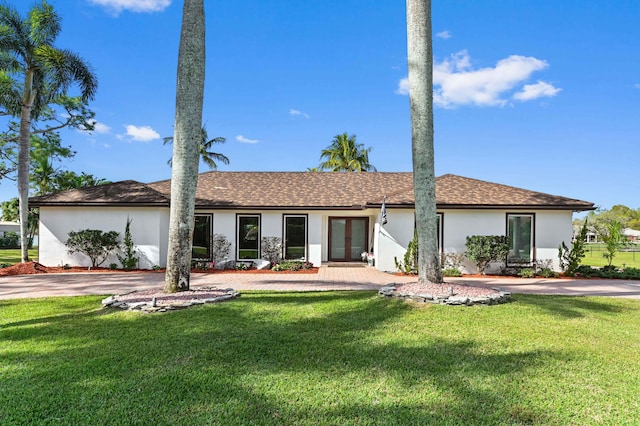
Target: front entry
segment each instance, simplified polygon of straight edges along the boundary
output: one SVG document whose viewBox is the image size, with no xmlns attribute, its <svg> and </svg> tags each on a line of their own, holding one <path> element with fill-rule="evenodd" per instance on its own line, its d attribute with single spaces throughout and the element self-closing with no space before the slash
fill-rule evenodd
<svg viewBox="0 0 640 426">
<path fill-rule="evenodd" d="M 368 218 L 346 217 L 329 217 L 329 246 L 328 261 L 362 261 L 361 253 L 368 251 Z"/>
</svg>

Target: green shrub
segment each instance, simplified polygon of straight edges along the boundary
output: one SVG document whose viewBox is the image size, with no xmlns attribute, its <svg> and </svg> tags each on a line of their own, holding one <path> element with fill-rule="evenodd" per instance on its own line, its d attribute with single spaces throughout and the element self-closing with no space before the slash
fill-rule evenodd
<svg viewBox="0 0 640 426">
<path fill-rule="evenodd" d="M 216 264 L 220 263 L 228 259 L 230 250 L 231 244 L 228 240 L 225 235 L 221 234 L 214 234 L 211 239 L 211 243 L 212 263 Z"/>
<path fill-rule="evenodd" d="M 462 272 L 457 268 L 447 268 L 442 270 L 442 275 L 445 277 L 460 277 L 462 276 Z"/>
<path fill-rule="evenodd" d="M 615 265 L 607 265 L 597 270 L 597 276 L 603 278 L 622 278 L 623 274 Z"/>
<path fill-rule="evenodd" d="M 394 257 L 395 265 L 398 270 L 407 274 L 416 274 L 418 271 L 418 241 L 417 234 L 418 233 L 414 232 L 414 237 L 409 243 L 406 251 L 404 257 L 403 261 L 398 261 L 398 259 Z"/>
<path fill-rule="evenodd" d="M 18 233 L 9 231 L 4 233 L 4 235 L 0 239 L 0 248 L 5 249 L 19 249 L 20 247 L 19 241 L 19 237 Z"/>
<path fill-rule="evenodd" d="M 558 277 L 558 273 L 549 268 L 541 268 L 537 273 L 538 276 L 545 278 L 554 278 Z"/>
<path fill-rule="evenodd" d="M 524 268 L 519 271 L 517 275 L 522 278 L 534 278 L 536 274 L 535 273 L 533 269 L 529 268 Z"/>
<path fill-rule="evenodd" d="M 93 267 L 100 266 L 115 249 L 119 247 L 119 233 L 115 231 L 104 232 L 100 230 L 84 229 L 86 230 L 74 231 L 69 232 L 67 242 L 65 243 L 68 248 L 68 253 L 73 254 L 77 252 L 83 253 L 90 258 Z"/>
<path fill-rule="evenodd" d="M 251 268 L 253 264 L 252 262 L 236 262 L 235 268 L 237 269 L 235 270 L 247 270 Z"/>
<path fill-rule="evenodd" d="M 508 236 L 493 235 L 485 236 L 478 235 L 474 236 L 467 236 L 466 241 L 467 252 L 467 257 L 476 264 L 479 273 L 484 275 L 486 269 L 490 263 L 506 258 L 510 248 L 510 240 Z"/>
<path fill-rule="evenodd" d="M 114 270 L 118 269 L 118 265 L 115 263 L 110 263 L 109 268 L 109 269 Z"/>
<path fill-rule="evenodd" d="M 567 276 L 574 276 L 579 275 L 579 276 L 588 278 L 598 274 L 598 270 L 590 266 L 586 265 L 579 265 L 575 270 L 573 274 Z M 566 271 L 564 275 L 567 275 Z"/>
<path fill-rule="evenodd" d="M 191 268 L 194 269 L 201 270 L 205 271 L 213 268 L 214 267 L 214 263 L 213 262 L 205 261 L 200 261 L 192 260 L 191 264 Z"/>
<path fill-rule="evenodd" d="M 640 279 L 640 268 L 627 267 L 629 268 L 624 268 L 622 272 L 625 279 L 631 279 L 636 280 Z"/>
<path fill-rule="evenodd" d="M 272 266 L 276 264 L 282 257 L 282 239 L 279 237 L 263 237 L 261 241 L 261 248 L 262 258 L 270 262 Z"/>
<path fill-rule="evenodd" d="M 587 232 L 587 220 L 586 218 L 578 235 L 573 240 L 570 251 L 563 240 L 558 250 L 558 254 L 560 265 L 566 276 L 574 276 L 578 271 L 581 262 L 585 255 L 585 248 Z"/>
<path fill-rule="evenodd" d="M 274 265 L 272 269 L 274 271 L 293 271 L 306 270 L 310 269 L 314 266 L 311 262 L 295 261 L 280 261 Z"/>
<path fill-rule="evenodd" d="M 124 255 L 117 254 L 118 259 L 122 265 L 123 269 L 128 270 L 135 269 L 138 265 L 138 251 L 134 245 L 133 240 L 130 229 L 131 219 L 127 218 L 125 229 L 123 247 Z"/>
</svg>

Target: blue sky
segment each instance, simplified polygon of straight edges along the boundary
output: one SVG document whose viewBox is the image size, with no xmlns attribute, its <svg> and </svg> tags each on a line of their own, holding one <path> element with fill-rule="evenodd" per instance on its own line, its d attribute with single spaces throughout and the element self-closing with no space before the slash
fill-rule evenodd
<svg viewBox="0 0 640 426">
<path fill-rule="evenodd" d="M 635 0 L 598 1 L 590 0 L 486 0 L 479 2 L 456 0 L 433 0 L 436 175 L 450 173 L 585 200 L 607 209 L 616 204 L 640 208 L 640 108 L 640 2 Z M 409 105 L 405 82 L 407 76 L 405 3 L 401 0 L 255 0 L 219 1 L 206 0 L 207 62 L 204 120 L 210 135 L 227 138 L 216 150 L 230 158 L 230 165 L 219 164 L 220 171 L 303 171 L 318 165 L 320 152 L 339 133 L 356 134 L 358 142 L 373 148 L 369 160 L 380 171 L 411 171 L 411 151 Z M 147 182 L 170 178 L 170 146 L 163 146 L 162 137 L 173 135 L 176 68 L 182 0 L 49 0 L 64 20 L 57 46 L 77 52 L 91 64 L 99 80 L 98 94 L 90 106 L 96 113 L 96 131 L 89 135 L 74 131 L 62 132 L 63 142 L 77 151 L 77 156 L 64 167 L 114 181 L 129 179 Z M 0 201 L 17 195 L 14 182 L 0 181 Z M 24 16 L 32 1 L 10 0 Z"/>
</svg>

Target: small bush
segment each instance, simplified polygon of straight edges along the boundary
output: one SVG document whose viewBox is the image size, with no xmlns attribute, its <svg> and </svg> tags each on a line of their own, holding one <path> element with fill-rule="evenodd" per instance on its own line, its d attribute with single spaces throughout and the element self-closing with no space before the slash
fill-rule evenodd
<svg viewBox="0 0 640 426">
<path fill-rule="evenodd" d="M 205 271 L 213 268 L 216 265 L 212 262 L 204 261 L 192 261 L 192 266 L 191 264 L 192 269 L 201 270 Z"/>
<path fill-rule="evenodd" d="M 127 218 L 125 229 L 123 247 L 123 255 L 118 254 L 116 255 L 122 266 L 126 270 L 131 270 L 135 269 L 138 265 L 138 260 L 139 260 L 137 247 L 135 247 L 130 229 L 130 225 L 132 221 L 130 218 Z"/>
<path fill-rule="evenodd" d="M 253 262 L 236 262 L 235 268 L 237 269 L 235 270 L 248 270 L 253 266 Z"/>
<path fill-rule="evenodd" d="M 442 275 L 446 277 L 460 277 L 462 276 L 462 272 L 457 268 L 447 268 L 442 270 Z"/>
<path fill-rule="evenodd" d="M 8 231 L 4 233 L 4 236 L 0 237 L 0 248 L 7 249 L 16 249 L 20 248 L 19 239 L 19 235 L 15 232 Z"/>
<path fill-rule="evenodd" d="M 119 233 L 115 231 L 104 232 L 100 230 L 87 229 L 83 230 L 69 232 L 67 242 L 65 243 L 68 248 L 68 253 L 73 254 L 77 252 L 83 253 L 90 258 L 93 267 L 100 266 L 115 249 L 119 247 Z"/>
<path fill-rule="evenodd" d="M 312 262 L 294 261 L 281 261 L 273 266 L 272 271 L 292 271 L 307 270 L 312 268 L 313 266 Z"/>
<path fill-rule="evenodd" d="M 261 241 L 261 246 L 262 258 L 270 262 L 272 266 L 276 264 L 281 258 L 282 250 L 282 239 L 279 237 L 263 237 Z"/>
<path fill-rule="evenodd" d="M 572 276 L 577 275 L 588 278 L 597 275 L 598 270 L 590 266 L 584 265 L 580 265 L 575 269 L 574 274 L 567 276 Z M 567 274 L 565 271 L 565 275 Z"/>
<path fill-rule="evenodd" d="M 549 268 L 543 268 L 538 271 L 537 275 L 544 278 L 554 278 L 558 277 L 558 273 Z"/>
<path fill-rule="evenodd" d="M 573 240 L 571 250 L 567 247 L 564 241 L 561 244 L 558 249 L 558 257 L 560 262 L 560 266 L 566 276 L 574 276 L 580 267 L 580 263 L 585 255 L 585 248 L 587 232 L 587 220 L 586 218 L 578 235 Z"/>
<path fill-rule="evenodd" d="M 109 268 L 109 269 L 114 270 L 118 269 L 118 265 L 115 263 L 110 263 Z"/>
<path fill-rule="evenodd" d="M 622 270 L 625 279 L 631 279 L 636 280 L 640 279 L 640 268 L 635 268 L 629 267 Z"/>
<path fill-rule="evenodd" d="M 10 263 L 0 263 L 0 269 L 5 268 L 13 265 Z"/>
<path fill-rule="evenodd" d="M 529 268 L 524 268 L 519 271 L 517 275 L 522 278 L 533 278 L 535 277 L 535 273 L 533 269 Z"/>
<path fill-rule="evenodd" d="M 479 273 L 484 275 L 486 269 L 490 263 L 506 258 L 510 248 L 510 240 L 508 236 L 495 235 L 483 236 L 485 235 L 466 236 L 467 257 L 476 264 Z"/>
<path fill-rule="evenodd" d="M 448 253 L 444 253 L 443 258 L 442 264 L 443 268 L 448 269 L 456 269 L 460 270 L 464 261 L 466 257 L 466 253 L 446 252 Z"/>
<path fill-rule="evenodd" d="M 404 257 L 403 261 L 399 261 L 398 259 L 394 257 L 395 264 L 397 269 L 402 272 L 408 274 L 417 274 L 418 270 L 418 242 L 417 233 L 414 232 L 414 237 L 409 243 L 406 251 Z"/>
<path fill-rule="evenodd" d="M 211 245 L 212 261 L 216 264 L 224 261 L 228 259 L 230 250 L 231 244 L 228 240 L 225 235 L 221 234 L 215 234 L 212 236 Z"/>
</svg>

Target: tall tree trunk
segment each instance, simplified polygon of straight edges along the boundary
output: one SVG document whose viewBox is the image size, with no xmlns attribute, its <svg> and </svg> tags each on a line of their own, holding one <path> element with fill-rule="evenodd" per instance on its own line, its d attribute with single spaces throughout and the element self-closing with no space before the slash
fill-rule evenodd
<svg viewBox="0 0 640 426">
<path fill-rule="evenodd" d="M 416 221 L 419 251 L 418 258 L 418 280 L 423 283 L 430 282 L 439 283 L 443 282 L 438 251 L 434 160 L 433 92 L 433 66 L 431 12 L 431 0 L 407 0 L 408 75 L 412 131 L 412 148 Z"/>
<path fill-rule="evenodd" d="M 201 135 L 205 71 L 205 35 L 204 0 L 184 0 L 183 14 L 178 61 L 176 97 L 176 110 L 174 132 L 169 239 L 164 291 L 170 293 L 189 290 L 192 238 L 194 223 L 195 197 L 198 175 L 199 148 Z"/>
<path fill-rule="evenodd" d="M 31 112 L 35 97 L 35 93 L 33 89 L 33 71 L 27 70 L 25 77 L 24 90 L 22 102 L 20 121 L 19 147 L 18 160 L 18 177 L 17 182 L 19 206 L 20 235 L 21 253 L 21 262 L 24 263 L 29 261 L 28 253 L 29 243 L 28 235 L 29 231 L 29 224 L 28 217 L 29 209 L 28 205 L 29 187 L 30 161 Z"/>
</svg>

